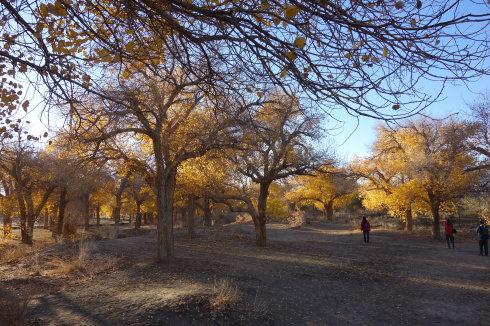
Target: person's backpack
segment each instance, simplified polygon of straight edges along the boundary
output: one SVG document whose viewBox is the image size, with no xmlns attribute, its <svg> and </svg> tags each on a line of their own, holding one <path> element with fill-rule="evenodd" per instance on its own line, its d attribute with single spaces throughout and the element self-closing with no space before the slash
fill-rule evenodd
<svg viewBox="0 0 490 326">
<path fill-rule="evenodd" d="M 484 239 L 488 239 L 489 237 L 489 230 L 487 226 L 482 226 L 480 232 L 481 237 Z"/>
</svg>

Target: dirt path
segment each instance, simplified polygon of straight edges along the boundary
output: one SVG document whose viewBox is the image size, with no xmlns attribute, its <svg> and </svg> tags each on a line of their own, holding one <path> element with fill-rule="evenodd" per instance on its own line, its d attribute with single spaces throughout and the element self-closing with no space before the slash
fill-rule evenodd
<svg viewBox="0 0 490 326">
<path fill-rule="evenodd" d="M 93 254 L 102 253 L 119 257 L 123 265 L 89 279 L 80 279 L 38 295 L 31 304 L 31 316 L 41 324 L 68 325 L 107 325 L 130 324 L 152 325 L 225 324 L 320 325 L 410 325 L 490 325 L 490 257 L 479 257 L 475 243 L 456 243 L 456 250 L 447 250 L 442 243 L 396 232 L 373 231 L 370 244 L 365 245 L 360 234 L 340 225 L 314 224 L 299 230 L 287 230 L 286 226 L 277 224 L 269 227 L 268 234 L 270 242 L 268 248 L 256 248 L 253 244 L 253 228 L 249 225 L 231 225 L 215 230 L 199 230 L 197 238 L 190 240 L 182 235 L 178 236 L 176 251 L 178 258 L 171 266 L 154 264 L 154 232 L 143 235 L 119 239 L 98 241 Z M 227 278 L 241 293 L 241 302 L 237 307 L 222 311 L 210 311 L 208 298 L 216 282 Z M 7 290 L 22 286 L 22 282 L 13 278 L 0 282 Z M 40 288 L 50 279 L 38 277 L 28 281 Z"/>
</svg>

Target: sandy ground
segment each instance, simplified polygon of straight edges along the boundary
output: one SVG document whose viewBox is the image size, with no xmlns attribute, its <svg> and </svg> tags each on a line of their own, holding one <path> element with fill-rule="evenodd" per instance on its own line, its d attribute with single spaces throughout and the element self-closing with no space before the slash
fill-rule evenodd
<svg viewBox="0 0 490 326">
<path fill-rule="evenodd" d="M 490 258 L 479 256 L 476 242 L 456 242 L 456 250 L 445 249 L 445 243 L 392 231 L 373 230 L 370 244 L 364 244 L 360 233 L 341 225 L 316 223 L 298 230 L 288 230 L 286 225 L 274 224 L 268 227 L 269 247 L 257 249 L 253 243 L 253 228 L 249 225 L 237 224 L 215 229 L 198 229 L 196 238 L 188 239 L 183 232 L 177 236 L 176 249 L 177 259 L 169 265 L 154 263 L 155 232 L 151 229 L 128 233 L 126 238 L 96 241 L 91 251 L 91 264 L 103 266 L 112 258 L 118 261 L 89 276 L 75 273 L 68 276 L 52 276 L 42 273 L 25 272 L 31 265 L 25 260 L 2 265 L 0 269 L 0 296 L 13 298 L 23 293 L 31 293 L 28 309 L 31 324 L 46 325 L 216 325 L 347 325 L 490 325 Z M 239 302 L 222 310 L 210 309 L 209 299 L 217 283 L 225 278 L 241 293 Z M 58 245 L 50 245 L 35 255 L 38 264 L 45 268 L 51 256 L 70 255 L 70 250 Z"/>
</svg>

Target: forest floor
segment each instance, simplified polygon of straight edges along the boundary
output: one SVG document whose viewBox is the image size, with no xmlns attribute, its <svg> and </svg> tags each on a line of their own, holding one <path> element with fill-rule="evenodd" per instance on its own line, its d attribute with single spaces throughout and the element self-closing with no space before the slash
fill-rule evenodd
<svg viewBox="0 0 490 326">
<path fill-rule="evenodd" d="M 195 238 L 189 239 L 184 232 L 177 232 L 175 261 L 169 264 L 155 263 L 155 230 L 148 226 L 139 231 L 121 230 L 125 238 L 98 240 L 84 243 L 81 258 L 77 248 L 51 244 L 42 247 L 30 254 L 0 265 L 0 297 L 6 302 L 19 302 L 19 297 L 27 298 L 23 307 L 0 308 L 0 316 L 13 309 L 26 310 L 25 320 L 34 325 L 258 325 L 490 325 L 490 257 L 479 257 L 477 242 L 456 242 L 456 250 L 447 249 L 444 243 L 397 231 L 373 230 L 370 244 L 364 244 L 360 232 L 341 225 L 316 222 L 294 231 L 282 224 L 271 224 L 268 228 L 268 248 L 254 247 L 253 225 L 233 224 L 218 228 L 197 229 Z"/>
</svg>

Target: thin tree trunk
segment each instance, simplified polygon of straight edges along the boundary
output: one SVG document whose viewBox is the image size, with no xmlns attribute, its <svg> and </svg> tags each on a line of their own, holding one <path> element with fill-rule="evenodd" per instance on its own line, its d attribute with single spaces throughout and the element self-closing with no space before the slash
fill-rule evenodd
<svg viewBox="0 0 490 326">
<path fill-rule="evenodd" d="M 50 214 L 49 208 L 46 208 L 45 211 L 44 217 L 44 221 L 43 228 L 45 229 L 49 229 L 49 212 Z"/>
<path fill-rule="evenodd" d="M 96 225 L 97 227 L 100 226 L 100 213 L 101 209 L 100 205 L 97 205 L 96 210 Z"/>
<path fill-rule="evenodd" d="M 413 219 L 412 210 L 413 209 L 409 208 L 405 210 L 406 229 L 406 231 L 411 232 L 413 231 Z"/>
<path fill-rule="evenodd" d="M 57 235 L 61 235 L 63 232 L 63 227 L 64 223 L 66 206 L 67 202 L 66 198 L 67 192 L 66 188 L 62 188 L 61 187 L 60 192 L 58 207 L 58 217 L 56 233 Z"/>
<path fill-rule="evenodd" d="M 211 213 L 210 204 L 210 200 L 208 197 L 204 197 L 203 209 L 204 213 L 204 226 L 211 226 Z"/>
<path fill-rule="evenodd" d="M 141 212 L 141 203 L 137 201 L 136 204 L 136 210 L 135 225 L 135 229 L 139 229 L 141 226 L 141 219 L 142 221 Z"/>
<path fill-rule="evenodd" d="M 260 184 L 258 203 L 258 207 L 257 222 L 254 221 L 256 234 L 256 245 L 260 247 L 266 246 L 266 224 L 267 218 L 266 216 L 267 200 L 269 193 L 269 189 L 270 183 L 266 182 Z"/>
<path fill-rule="evenodd" d="M 90 195 L 89 193 L 83 195 L 84 213 L 84 227 L 87 229 L 90 225 Z"/>
<path fill-rule="evenodd" d="M 188 234 L 189 238 L 193 238 L 195 234 L 194 233 L 194 228 L 195 208 L 195 198 L 193 197 L 191 197 L 188 208 L 189 210 L 187 214 L 187 224 Z"/>
<path fill-rule="evenodd" d="M 113 209 L 112 215 L 114 222 L 115 225 L 119 225 L 120 223 L 121 212 L 121 208 L 120 203 L 116 202 L 116 206 Z"/>
</svg>

